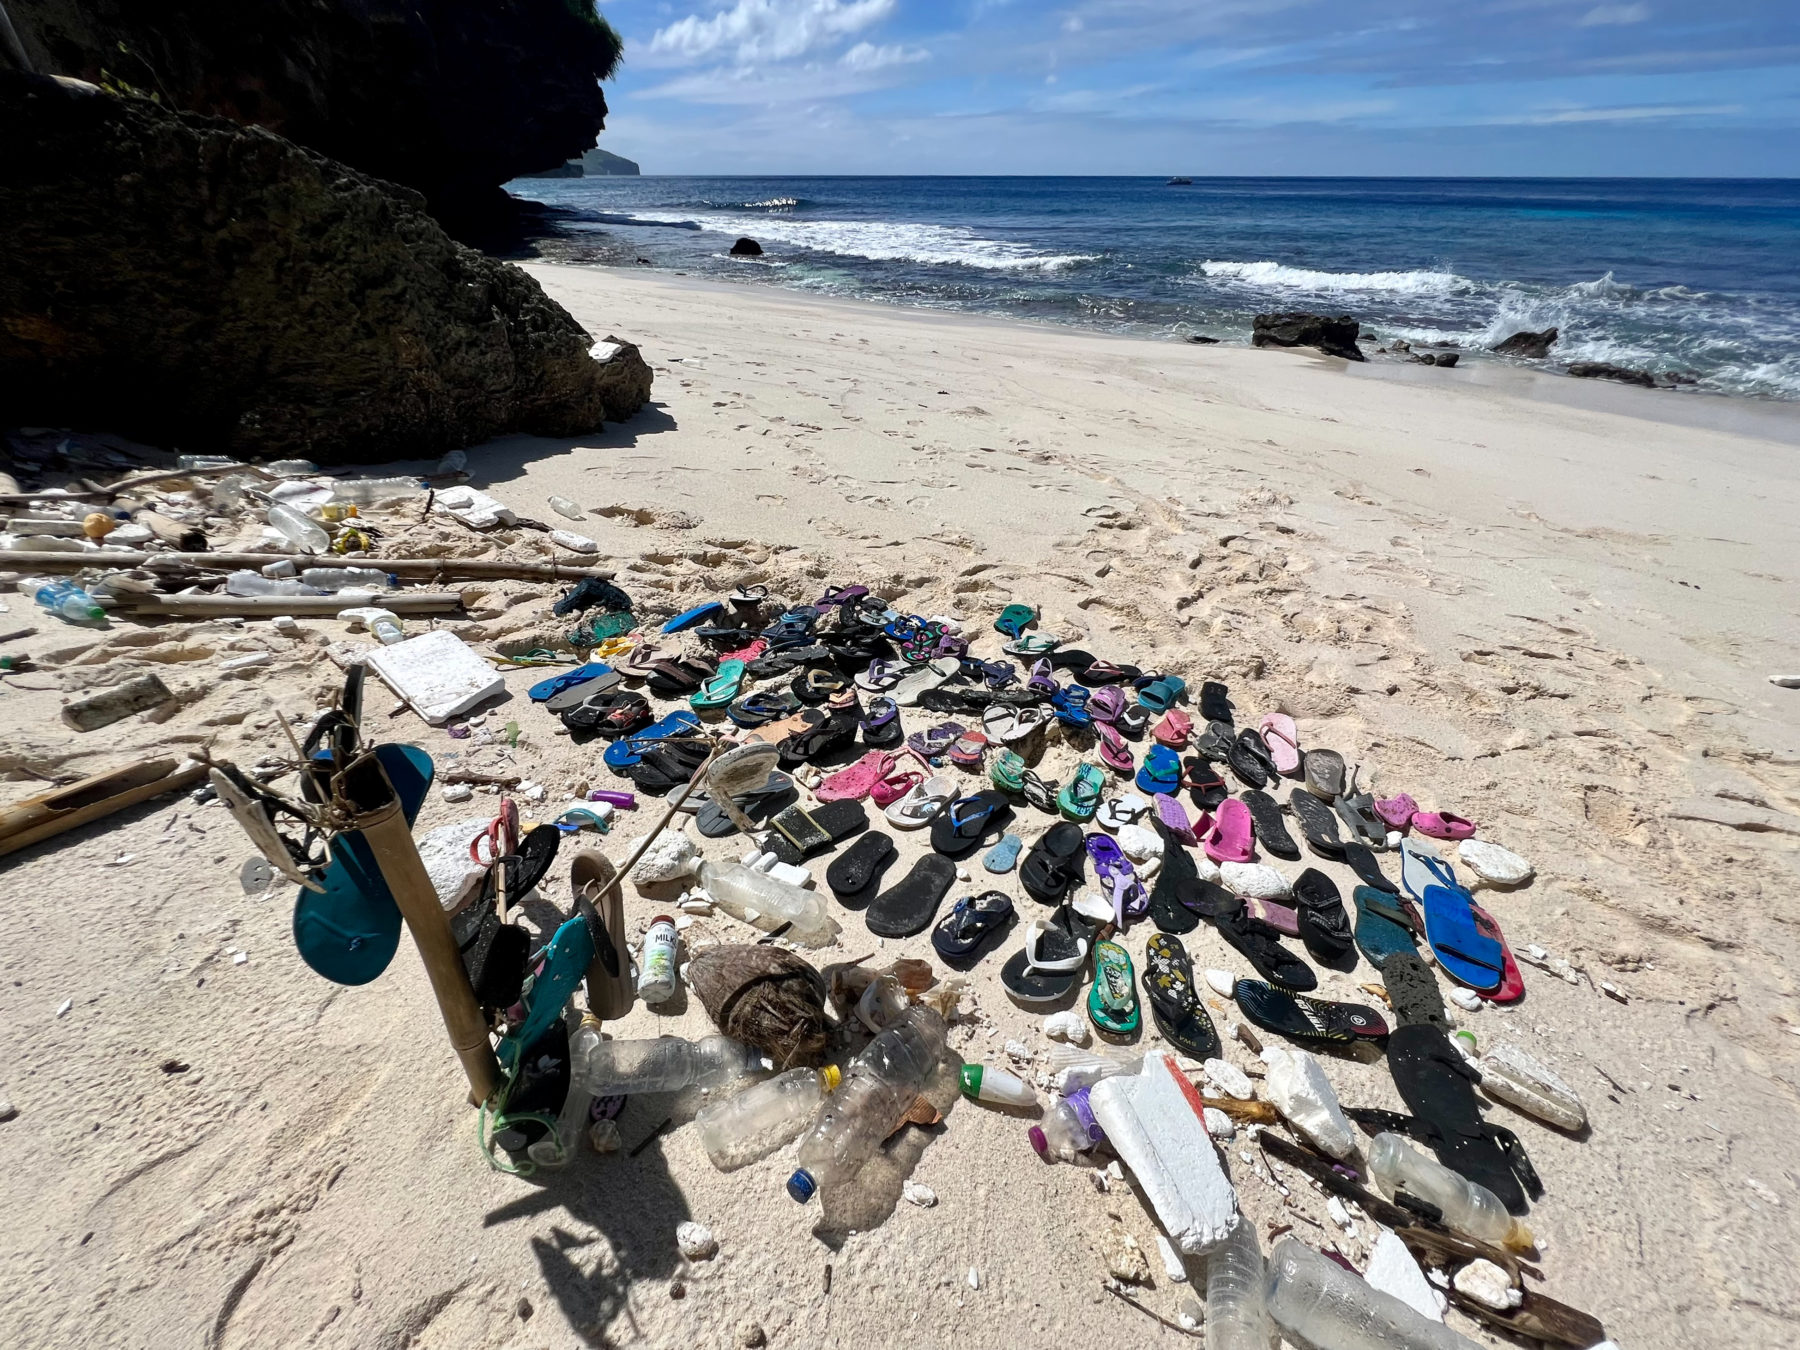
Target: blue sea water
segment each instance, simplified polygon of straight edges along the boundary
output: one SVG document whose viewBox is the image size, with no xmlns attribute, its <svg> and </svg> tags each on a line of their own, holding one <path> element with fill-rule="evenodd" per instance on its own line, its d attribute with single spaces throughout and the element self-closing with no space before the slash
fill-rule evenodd
<svg viewBox="0 0 1800 1350">
<path fill-rule="evenodd" d="M 1552 365 L 1585 360 L 1692 375 L 1699 390 L 1774 399 L 1800 399 L 1800 180 L 1196 179 L 1191 187 L 1138 178 L 646 178 L 518 179 L 510 191 L 549 207 L 535 253 L 548 260 L 596 265 L 637 265 L 861 298 L 1179 339 L 1197 333 L 1247 343 L 1254 313 L 1295 308 L 1351 313 L 1379 338 L 1448 343 L 1479 353 L 1519 329 L 1561 328 Z M 739 235 L 758 239 L 765 256 L 745 261 L 726 254 Z"/>
</svg>

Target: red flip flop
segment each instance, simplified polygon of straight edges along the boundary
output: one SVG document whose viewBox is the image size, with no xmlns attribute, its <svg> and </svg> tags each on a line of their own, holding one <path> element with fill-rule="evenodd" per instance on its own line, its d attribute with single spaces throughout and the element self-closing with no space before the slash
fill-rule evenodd
<svg viewBox="0 0 1800 1350">
<path fill-rule="evenodd" d="M 1151 730 L 1152 737 L 1161 744 L 1179 750 L 1186 747 L 1193 727 L 1193 720 L 1187 713 L 1171 708 Z"/>
</svg>

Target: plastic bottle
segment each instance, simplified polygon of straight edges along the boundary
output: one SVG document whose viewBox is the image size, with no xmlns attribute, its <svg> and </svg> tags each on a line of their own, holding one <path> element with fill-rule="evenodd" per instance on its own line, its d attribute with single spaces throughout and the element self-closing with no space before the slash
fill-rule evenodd
<svg viewBox="0 0 1800 1350">
<path fill-rule="evenodd" d="M 1253 1222 L 1242 1214 L 1223 1245 L 1208 1255 L 1206 1273 L 1206 1312 L 1204 1336 L 1206 1350 L 1268 1350 L 1272 1330 L 1265 1302 L 1264 1265 Z"/>
<path fill-rule="evenodd" d="M 177 469 L 188 470 L 216 469 L 242 465 L 240 461 L 229 456 L 209 455 L 178 455 L 177 460 Z"/>
<path fill-rule="evenodd" d="M 578 1029 L 570 1039 L 571 1078 L 555 1129 L 528 1146 L 527 1154 L 539 1167 L 560 1168 L 572 1160 L 582 1133 L 587 1126 L 594 1094 L 583 1089 L 575 1080 L 574 1066 L 592 1055 L 596 1047 L 603 1043 L 600 1020 L 591 1014 L 584 1014 Z"/>
<path fill-rule="evenodd" d="M 973 1100 L 1015 1107 L 1028 1107 L 1037 1105 L 1036 1095 L 1031 1087 L 1008 1070 L 975 1064 L 965 1064 L 959 1074 L 960 1087 L 964 1096 Z"/>
<path fill-rule="evenodd" d="M 720 908 L 737 918 L 769 932 L 789 923 L 785 936 L 806 945 L 825 945 L 835 940 L 839 931 L 820 894 L 735 863 L 720 864 L 702 861 L 697 871 L 698 880 Z"/>
<path fill-rule="evenodd" d="M 270 506 L 267 513 L 268 523 L 286 538 L 301 552 L 322 553 L 328 549 L 331 537 L 321 526 L 302 513 L 287 505 L 277 503 Z"/>
<path fill-rule="evenodd" d="M 677 933 L 672 916 L 658 914 L 652 920 L 643 943 L 637 992 L 646 1004 L 658 1004 L 673 996 L 677 979 L 676 965 Z"/>
<path fill-rule="evenodd" d="M 331 500 L 335 503 L 363 506 L 372 506 L 395 501 L 402 501 L 417 496 L 422 489 L 421 481 L 415 478 L 395 476 L 382 478 L 363 478 L 339 480 L 331 484 Z"/>
<path fill-rule="evenodd" d="M 459 449 L 446 453 L 439 461 L 436 469 L 437 473 L 451 473 L 465 471 L 468 461 L 466 452 Z"/>
<path fill-rule="evenodd" d="M 8 532 L 0 535 L 0 551 L 20 551 L 89 552 L 91 547 L 81 539 L 67 536 L 21 534 Z"/>
<path fill-rule="evenodd" d="M 298 580 L 269 578 L 257 571 L 241 570 L 231 573 L 227 578 L 225 590 L 228 595 L 239 596 L 276 595 L 283 596 L 318 596 L 327 592 Z"/>
<path fill-rule="evenodd" d="M 1289 1235 L 1281 1239 L 1271 1251 L 1266 1282 L 1266 1308 L 1285 1340 L 1302 1347 L 1323 1347 L 1329 1350 L 1476 1350 L 1476 1344 L 1442 1323 L 1427 1318 L 1401 1300 L 1371 1287 L 1365 1280 Z M 1208 1350 L 1213 1350 L 1209 1278 Z"/>
<path fill-rule="evenodd" d="M 405 634 L 398 617 L 388 610 L 372 606 L 353 606 L 338 612 L 337 617 L 342 622 L 361 622 L 383 645 L 391 645 L 404 640 Z"/>
<path fill-rule="evenodd" d="M 945 1051 L 947 1028 L 942 1018 L 928 1006 L 913 1005 L 891 1026 L 874 1038 L 852 1063 L 840 1088 L 825 1100 L 798 1150 L 799 1167 L 786 1183 L 790 1195 L 803 1204 L 821 1186 L 835 1187 L 853 1178 L 885 1139 L 901 1124 Z"/>
<path fill-rule="evenodd" d="M 842 1078 L 839 1068 L 829 1065 L 821 1069 L 801 1068 L 787 1071 L 771 1079 L 751 1085 L 725 1099 L 708 1104 L 696 1116 L 699 1137 L 716 1169 L 727 1173 L 769 1156 L 799 1135 L 818 1110 L 821 1100 L 835 1090 Z"/>
<path fill-rule="evenodd" d="M 40 606 L 71 622 L 94 622 L 104 620 L 107 612 L 98 605 L 90 594 L 66 579 L 57 579 L 43 584 L 36 590 L 34 598 Z"/>
<path fill-rule="evenodd" d="M 1104 1132 L 1095 1120 L 1089 1107 L 1087 1088 L 1081 1088 L 1061 1099 L 1047 1111 L 1042 1122 L 1028 1129 L 1028 1138 L 1037 1154 L 1046 1160 L 1073 1163 L 1105 1138 Z"/>
<path fill-rule="evenodd" d="M 1500 1200 L 1490 1191 L 1414 1150 L 1399 1136 L 1386 1132 L 1376 1135 L 1368 1147 L 1369 1168 L 1381 1191 L 1391 1200 L 1401 1190 L 1440 1209 L 1445 1226 L 1474 1238 L 1520 1250 L 1530 1250 L 1535 1243 L 1529 1228 L 1510 1215 Z"/>
<path fill-rule="evenodd" d="M 659 1093 L 676 1091 L 689 1086 L 713 1087 L 770 1067 L 770 1060 L 752 1048 L 723 1036 L 714 1035 L 695 1042 L 672 1037 L 650 1039 L 599 1041 L 585 1048 L 574 1060 L 574 1080 L 593 1096 Z"/>
<path fill-rule="evenodd" d="M 273 461 L 263 466 L 266 472 L 284 477 L 302 477 L 319 473 L 319 466 L 314 462 L 306 459 L 294 458 Z"/>
<path fill-rule="evenodd" d="M 571 520 L 584 519 L 584 513 L 578 504 L 565 497 L 553 495 L 548 498 L 548 504 L 559 514 Z"/>
<path fill-rule="evenodd" d="M 364 591 L 380 591 L 393 588 L 397 581 L 392 575 L 377 568 L 361 567 L 321 567 L 304 569 L 299 576 L 308 585 L 330 592 L 338 592 L 349 589 Z"/>
</svg>

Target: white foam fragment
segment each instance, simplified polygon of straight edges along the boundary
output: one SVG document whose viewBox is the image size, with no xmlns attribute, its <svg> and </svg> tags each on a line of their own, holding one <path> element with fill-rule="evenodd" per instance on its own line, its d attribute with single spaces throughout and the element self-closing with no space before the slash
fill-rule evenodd
<svg viewBox="0 0 1800 1350">
<path fill-rule="evenodd" d="M 428 723 L 436 726 L 506 691 L 504 679 L 460 638 L 443 628 L 390 645 L 378 647 L 366 654 L 367 664 Z"/>
<path fill-rule="evenodd" d="M 1408 1248 L 1392 1231 L 1382 1228 L 1374 1244 L 1363 1277 L 1370 1286 L 1399 1300 L 1421 1315 L 1435 1322 L 1443 1321 L 1437 1296 Z"/>
</svg>

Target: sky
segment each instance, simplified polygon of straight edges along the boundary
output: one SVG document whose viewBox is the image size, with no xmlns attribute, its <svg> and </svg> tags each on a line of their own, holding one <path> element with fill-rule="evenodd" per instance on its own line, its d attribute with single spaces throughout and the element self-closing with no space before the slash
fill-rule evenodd
<svg viewBox="0 0 1800 1350">
<path fill-rule="evenodd" d="M 647 174 L 1623 175 L 1800 176 L 1800 0 L 1005 0 L 600 0 L 600 9 L 627 39 L 623 68 L 606 90 L 613 111 L 600 145 L 638 161 Z"/>
</svg>

